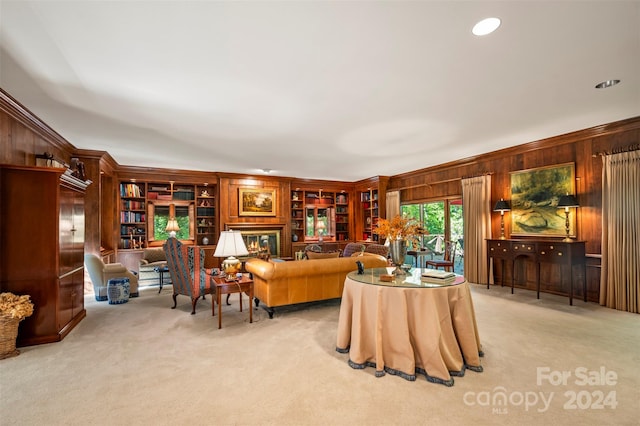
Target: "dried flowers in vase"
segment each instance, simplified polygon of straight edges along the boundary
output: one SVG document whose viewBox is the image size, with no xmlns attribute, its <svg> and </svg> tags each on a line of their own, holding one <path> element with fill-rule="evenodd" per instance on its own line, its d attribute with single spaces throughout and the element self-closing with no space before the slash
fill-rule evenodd
<svg viewBox="0 0 640 426">
<path fill-rule="evenodd" d="M 404 240 L 413 245 L 419 245 L 419 236 L 427 233 L 425 231 L 421 226 L 419 222 L 413 218 L 398 215 L 390 220 L 382 218 L 378 219 L 377 227 L 372 231 L 381 237 L 391 240 Z"/>
<path fill-rule="evenodd" d="M 7 292 L 0 294 L 0 315 L 11 317 L 20 321 L 27 317 L 31 316 L 33 313 L 33 303 L 31 303 L 29 295 L 18 296 L 12 293 Z"/>
</svg>

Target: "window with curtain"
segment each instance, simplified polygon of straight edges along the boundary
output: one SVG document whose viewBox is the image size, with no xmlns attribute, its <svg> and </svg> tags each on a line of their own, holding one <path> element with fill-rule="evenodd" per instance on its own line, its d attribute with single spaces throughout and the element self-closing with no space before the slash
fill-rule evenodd
<svg viewBox="0 0 640 426">
<path fill-rule="evenodd" d="M 615 309 L 636 313 L 640 313 L 640 219 L 638 215 L 640 206 L 640 150 L 603 156 L 602 185 L 602 261 L 600 295 L 600 304 Z"/>
</svg>

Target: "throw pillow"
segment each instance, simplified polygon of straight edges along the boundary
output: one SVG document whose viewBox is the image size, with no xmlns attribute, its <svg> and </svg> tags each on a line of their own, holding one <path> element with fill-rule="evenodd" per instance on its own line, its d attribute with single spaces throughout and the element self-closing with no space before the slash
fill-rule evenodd
<svg viewBox="0 0 640 426">
<path fill-rule="evenodd" d="M 308 251 L 307 254 L 309 260 L 319 259 L 338 258 L 340 254 L 340 252 L 336 251 L 337 252 L 319 253 L 311 251 Z"/>
</svg>

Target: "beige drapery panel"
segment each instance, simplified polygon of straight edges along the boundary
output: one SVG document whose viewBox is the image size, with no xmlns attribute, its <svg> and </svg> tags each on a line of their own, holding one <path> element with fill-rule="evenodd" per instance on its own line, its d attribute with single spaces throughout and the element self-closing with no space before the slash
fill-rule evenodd
<svg viewBox="0 0 640 426">
<path fill-rule="evenodd" d="M 464 276 L 470 283 L 487 284 L 487 256 L 486 239 L 491 237 L 491 175 L 486 175 L 477 177 L 462 179 L 463 210 L 464 228 Z"/>
<path fill-rule="evenodd" d="M 400 214 L 400 191 L 390 191 L 386 193 L 386 218 L 391 219 L 396 216 Z"/>
<path fill-rule="evenodd" d="M 602 264 L 601 273 L 600 304 L 615 309 L 636 313 L 640 313 L 640 150 L 603 156 L 602 189 Z"/>
</svg>

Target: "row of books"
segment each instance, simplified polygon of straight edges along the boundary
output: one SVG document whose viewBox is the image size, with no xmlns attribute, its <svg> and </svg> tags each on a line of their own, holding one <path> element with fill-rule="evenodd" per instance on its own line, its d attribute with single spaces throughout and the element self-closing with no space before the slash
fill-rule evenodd
<svg viewBox="0 0 640 426">
<path fill-rule="evenodd" d="M 145 202 L 143 201 L 129 200 L 122 200 L 122 209 L 127 210 L 144 210 L 145 208 Z"/>
<path fill-rule="evenodd" d="M 452 284 L 455 280 L 456 277 L 454 273 L 445 271 L 431 269 L 427 269 L 421 273 L 421 280 L 425 282 L 431 283 L 444 284 Z"/>
<path fill-rule="evenodd" d="M 145 217 L 146 217 L 145 213 L 136 212 L 132 211 L 121 211 L 120 214 L 120 222 L 123 223 L 140 223 L 145 222 Z"/>
<path fill-rule="evenodd" d="M 140 188 L 137 184 L 129 183 L 130 184 L 121 183 L 120 186 L 120 196 L 123 197 L 144 197 L 144 195 Z"/>
</svg>

